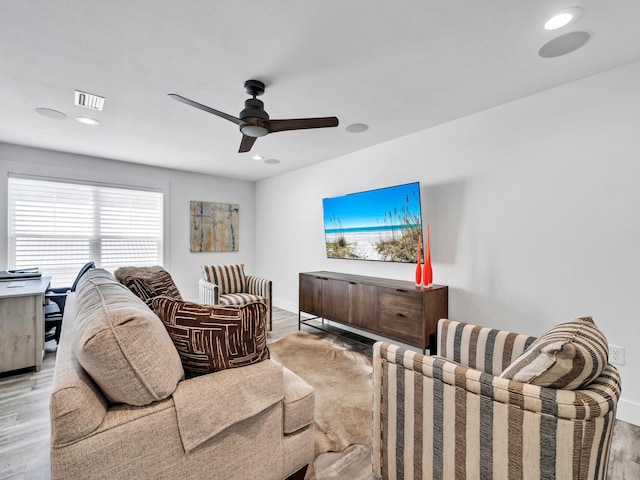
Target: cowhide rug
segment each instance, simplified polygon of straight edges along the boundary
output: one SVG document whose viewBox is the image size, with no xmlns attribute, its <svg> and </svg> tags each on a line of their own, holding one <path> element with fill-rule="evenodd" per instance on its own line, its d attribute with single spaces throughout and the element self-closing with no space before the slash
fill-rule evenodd
<svg viewBox="0 0 640 480">
<path fill-rule="evenodd" d="M 370 455 L 372 420 L 372 365 L 371 358 L 359 351 L 347 348 L 334 335 L 309 333 L 300 331 L 291 334 L 268 345 L 272 358 L 291 370 L 315 388 L 315 477 L 312 471 L 306 478 L 333 478 L 331 462 L 353 463 L 343 468 L 361 469 L 362 478 L 371 478 Z M 328 454 L 325 452 L 342 452 L 342 456 L 338 454 Z M 361 478 L 355 474 L 349 478 Z M 326 477 L 322 474 L 321 470 L 326 471 Z"/>
</svg>

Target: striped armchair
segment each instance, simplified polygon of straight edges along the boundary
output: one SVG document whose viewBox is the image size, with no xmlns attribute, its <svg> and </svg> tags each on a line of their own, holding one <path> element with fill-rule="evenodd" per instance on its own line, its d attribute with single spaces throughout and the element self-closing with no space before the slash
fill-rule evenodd
<svg viewBox="0 0 640 480">
<path fill-rule="evenodd" d="M 438 330 L 438 356 L 430 357 L 383 342 L 375 343 L 374 350 L 373 462 L 373 473 L 384 480 L 399 479 L 605 479 L 617 403 L 620 395 L 620 378 L 616 369 L 605 361 L 603 372 L 585 388 L 577 390 L 562 390 L 509 380 L 498 376 L 537 339 L 533 337 L 446 320 L 440 320 Z"/>
<path fill-rule="evenodd" d="M 213 266 L 205 265 L 201 266 L 204 278 L 199 280 L 199 303 L 206 305 L 242 305 L 256 301 L 260 301 L 266 304 L 266 323 L 268 330 L 272 330 L 272 281 L 245 273 L 243 264 L 236 265 L 219 265 Z"/>
</svg>

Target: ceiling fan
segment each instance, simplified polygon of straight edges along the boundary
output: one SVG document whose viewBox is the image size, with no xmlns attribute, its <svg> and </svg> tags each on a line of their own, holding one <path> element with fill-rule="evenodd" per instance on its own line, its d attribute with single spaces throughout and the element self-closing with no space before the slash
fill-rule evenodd
<svg viewBox="0 0 640 480">
<path fill-rule="evenodd" d="M 290 130 L 336 127 L 339 122 L 337 117 L 329 117 L 294 119 L 271 120 L 268 114 L 264 109 L 264 103 L 255 97 L 263 94 L 265 90 L 265 84 L 257 80 L 247 80 L 244 85 L 245 92 L 254 98 L 245 100 L 245 107 L 240 113 L 238 118 L 186 98 L 177 94 L 168 94 L 175 100 L 223 118 L 238 125 L 243 136 L 240 144 L 239 153 L 249 152 L 257 138 L 272 133 Z"/>
</svg>

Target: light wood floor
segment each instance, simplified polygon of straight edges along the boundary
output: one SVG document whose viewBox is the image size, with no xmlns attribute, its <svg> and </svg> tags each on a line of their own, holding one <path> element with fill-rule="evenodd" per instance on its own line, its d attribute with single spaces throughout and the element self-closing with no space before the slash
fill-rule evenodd
<svg viewBox="0 0 640 480">
<path fill-rule="evenodd" d="M 49 399 L 55 362 L 55 342 L 47 342 L 43 366 L 40 372 L 31 371 L 0 377 L 0 480 L 46 480 L 50 478 L 49 447 L 50 428 L 49 421 Z M 640 428 L 625 422 L 617 421 L 614 433 L 608 479 L 613 480 L 640 479 Z M 269 341 L 274 341 L 298 329 L 297 315 L 274 307 L 273 330 L 269 334 Z M 311 327 L 303 327 L 304 330 L 315 331 Z M 365 345 L 360 347 L 365 353 L 368 349 Z"/>
<path fill-rule="evenodd" d="M 50 430 L 49 411 L 49 402 L 55 362 L 55 341 L 47 343 L 42 370 L 38 372 L 29 372 L 0 378 L 0 480 L 35 480 L 50 479 L 49 445 Z"/>
</svg>

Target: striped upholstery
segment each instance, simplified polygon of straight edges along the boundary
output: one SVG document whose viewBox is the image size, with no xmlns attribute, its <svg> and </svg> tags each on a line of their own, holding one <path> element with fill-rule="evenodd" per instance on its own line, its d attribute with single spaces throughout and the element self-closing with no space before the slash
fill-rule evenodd
<svg viewBox="0 0 640 480">
<path fill-rule="evenodd" d="M 493 375 L 498 375 L 526 350 L 537 338 L 500 330 L 450 320 L 438 322 L 438 355 L 452 361 L 460 363 L 474 369 Z"/>
<path fill-rule="evenodd" d="M 272 330 L 272 281 L 252 275 L 245 275 L 245 289 L 243 292 L 229 293 L 222 293 L 220 286 L 207 279 L 207 272 L 215 267 L 202 265 L 202 268 L 205 278 L 199 280 L 199 303 L 206 305 L 241 305 L 255 301 L 262 301 L 267 306 L 266 321 L 268 330 Z"/>
<path fill-rule="evenodd" d="M 203 265 L 201 266 L 205 280 L 218 285 L 221 294 L 236 293 L 241 293 L 246 291 L 246 278 L 243 264 L 239 264 L 235 265 L 217 265 L 213 266 L 209 265 Z"/>
<path fill-rule="evenodd" d="M 535 341 L 533 345 L 517 359 L 500 375 L 504 378 L 559 389 L 578 389 L 583 388 L 598 377 L 608 362 L 608 342 L 591 317 L 585 317 L 561 324 L 553 328 Z"/>
<path fill-rule="evenodd" d="M 242 293 L 238 293 L 234 294 L 230 294 L 222 295 L 219 298 L 219 305 L 235 306 L 239 306 L 244 305 L 248 303 L 255 302 L 262 302 L 262 297 L 257 295 Z"/>
<path fill-rule="evenodd" d="M 620 395 L 620 379 L 615 367 L 607 365 L 599 377 L 583 390 L 559 390 L 516 382 L 495 376 L 509 359 L 517 357 L 532 339 L 441 319 L 438 332 L 445 332 L 439 349 L 449 358 L 425 356 L 387 343 L 377 342 L 374 347 L 373 464 L 375 474 L 384 480 L 399 479 L 605 479 L 616 406 Z M 475 362 L 479 369 L 464 366 L 466 362 Z M 482 348 L 495 350 L 484 356 Z"/>
</svg>

